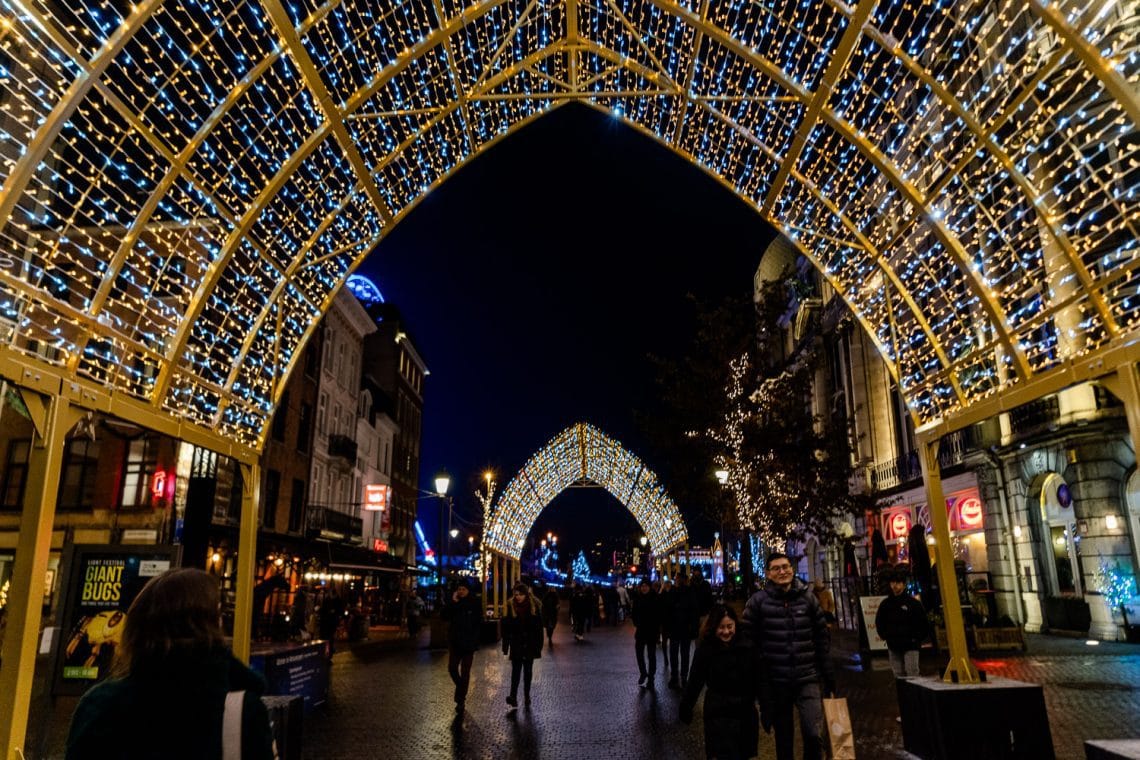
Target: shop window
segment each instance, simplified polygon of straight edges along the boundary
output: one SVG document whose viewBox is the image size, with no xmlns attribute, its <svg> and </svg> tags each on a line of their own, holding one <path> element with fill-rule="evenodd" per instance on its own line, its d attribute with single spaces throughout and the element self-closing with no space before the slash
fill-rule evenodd
<svg viewBox="0 0 1140 760">
<path fill-rule="evenodd" d="M 9 510 L 20 510 L 22 506 L 27 473 L 30 448 L 30 440 L 10 440 L 3 474 L 2 489 L 0 493 L 0 509 Z"/>
<path fill-rule="evenodd" d="M 157 447 L 156 440 L 144 437 L 129 441 L 124 471 L 120 507 L 125 509 L 150 507 L 150 486 L 152 477 L 157 465 Z"/>
<path fill-rule="evenodd" d="M 1053 561 L 1056 573 L 1057 591 L 1062 594 L 1080 594 L 1080 579 L 1076 557 L 1076 550 L 1071 532 L 1067 526 L 1051 526 L 1050 531 L 1050 538 Z"/>
<path fill-rule="evenodd" d="M 61 511 L 71 511 L 88 510 L 93 507 L 99 456 L 99 443 L 84 437 L 69 440 L 66 446 L 63 469 L 60 483 L 57 508 Z"/>
</svg>

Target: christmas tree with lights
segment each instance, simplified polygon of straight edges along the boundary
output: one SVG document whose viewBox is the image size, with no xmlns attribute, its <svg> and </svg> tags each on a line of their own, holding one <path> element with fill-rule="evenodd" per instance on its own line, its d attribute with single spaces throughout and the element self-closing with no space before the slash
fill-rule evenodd
<svg viewBox="0 0 1140 760">
<path fill-rule="evenodd" d="M 573 579 L 585 583 L 590 583 L 590 568 L 584 554 L 584 551 L 580 550 L 578 555 L 575 559 L 572 566 L 572 575 Z"/>
</svg>

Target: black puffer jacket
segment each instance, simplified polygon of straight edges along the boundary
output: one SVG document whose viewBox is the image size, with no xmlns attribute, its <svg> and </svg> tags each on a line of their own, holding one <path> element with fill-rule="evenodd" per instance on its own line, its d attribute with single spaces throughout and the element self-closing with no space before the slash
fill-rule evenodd
<svg viewBox="0 0 1140 760">
<path fill-rule="evenodd" d="M 635 636 L 635 642 L 646 644 L 656 643 L 660 634 L 662 608 L 658 594 L 651 592 L 643 594 L 640 589 L 632 595 L 631 606 L 631 618 L 636 629 Z"/>
<path fill-rule="evenodd" d="M 822 679 L 825 684 L 834 684 L 834 671 L 830 657 L 830 635 L 825 618 L 811 589 L 800 578 L 795 578 L 790 588 L 785 592 L 771 582 L 751 597 L 745 607 L 738 635 L 744 643 L 754 646 L 762 658 L 768 681 L 774 684 L 806 684 Z"/>
<path fill-rule="evenodd" d="M 758 681 L 755 650 L 736 641 L 726 644 L 714 638 L 698 645 L 679 709 L 681 720 L 687 722 L 691 721 L 694 706 L 702 689 L 707 687 L 703 710 L 706 756 L 710 758 L 750 758 L 756 756 L 759 733 L 759 723 L 756 706 Z"/>
<path fill-rule="evenodd" d="M 892 595 L 882 600 L 876 615 L 875 624 L 879 636 L 886 641 L 889 649 L 896 652 L 902 652 L 919 649 L 929 634 L 929 628 L 925 612 L 920 602 L 910 595 L 904 593 L 896 596 Z"/>
<path fill-rule="evenodd" d="M 669 639 L 690 640 L 697 638 L 700 621 L 699 603 L 695 591 L 687 586 L 679 586 L 672 592 L 673 598 L 673 603 L 669 611 L 669 617 L 666 623 Z"/>
</svg>

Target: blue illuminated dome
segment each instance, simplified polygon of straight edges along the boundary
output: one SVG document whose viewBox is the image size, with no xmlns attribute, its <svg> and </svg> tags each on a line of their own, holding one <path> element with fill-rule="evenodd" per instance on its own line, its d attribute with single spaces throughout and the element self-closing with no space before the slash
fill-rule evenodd
<svg viewBox="0 0 1140 760">
<path fill-rule="evenodd" d="M 356 297 L 359 300 L 367 307 L 372 305 L 385 303 L 385 300 L 378 288 L 369 278 L 355 274 L 348 277 L 346 285 Z"/>
</svg>

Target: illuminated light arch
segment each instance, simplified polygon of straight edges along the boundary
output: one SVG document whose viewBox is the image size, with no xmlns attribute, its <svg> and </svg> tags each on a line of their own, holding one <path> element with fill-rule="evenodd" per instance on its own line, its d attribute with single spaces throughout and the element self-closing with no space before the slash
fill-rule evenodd
<svg viewBox="0 0 1140 760">
<path fill-rule="evenodd" d="M 551 110 L 575 101 L 609 113 L 703 169 L 779 228 L 822 272 L 877 344 L 919 424 L 959 424 L 1137 359 L 1140 252 L 1136 207 L 1140 60 L 1138 2 L 871 1 L 757 4 L 743 0 L 403 0 L 378 6 L 369 0 L 249 0 L 216 7 L 210 2 L 142 0 L 124 16 L 96 1 L 47 5 L 0 0 L 7 65 L 0 86 L 8 144 L 0 153 L 0 376 L 89 381 L 112 399 L 99 405 L 151 426 L 159 419 L 257 451 L 290 367 L 338 288 L 381 239 L 429 192 L 476 155 Z"/>
<path fill-rule="evenodd" d="M 679 510 L 653 472 L 635 455 L 594 426 L 581 422 L 567 428 L 531 457 L 507 486 L 493 506 L 484 531 L 484 547 L 510 557 L 519 558 L 527 535 L 542 510 L 564 490 L 577 484 L 590 484 L 602 487 L 629 510 L 645 532 L 651 550 L 661 555 L 687 542 L 687 533 Z"/>
</svg>

